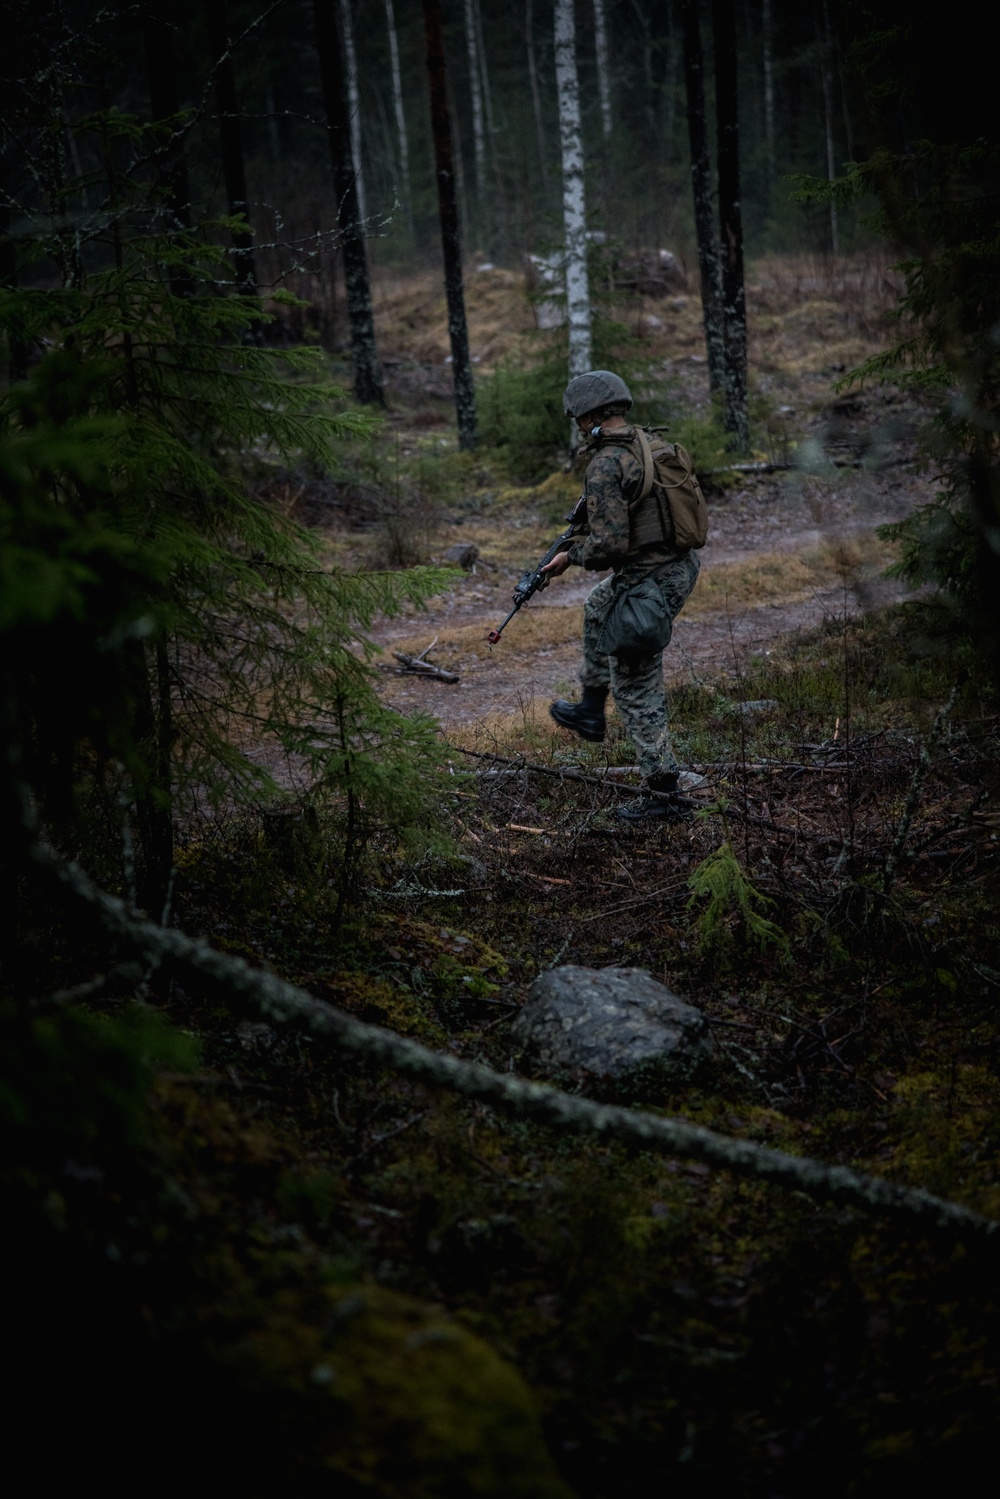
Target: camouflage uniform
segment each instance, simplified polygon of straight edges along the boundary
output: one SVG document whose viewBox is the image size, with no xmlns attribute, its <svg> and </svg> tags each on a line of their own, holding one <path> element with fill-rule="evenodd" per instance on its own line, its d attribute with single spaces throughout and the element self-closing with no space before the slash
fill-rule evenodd
<svg viewBox="0 0 1000 1499">
<path fill-rule="evenodd" d="M 660 585 L 670 619 L 674 619 L 690 595 L 701 567 L 695 551 L 676 551 L 666 543 L 630 550 L 629 502 L 641 493 L 643 474 L 642 462 L 625 444 L 635 431 L 629 426 L 604 433 L 586 471 L 587 534 L 568 549 L 570 562 L 590 570 L 614 569 L 614 575 L 597 584 L 586 600 L 584 615 L 584 660 L 580 678 L 583 688 L 609 688 L 626 730 L 635 747 L 639 768 L 644 777 L 679 770 L 670 741 L 662 673 L 662 651 L 609 657 L 598 650 L 598 641 L 617 586 L 630 578 L 653 578 Z"/>
</svg>

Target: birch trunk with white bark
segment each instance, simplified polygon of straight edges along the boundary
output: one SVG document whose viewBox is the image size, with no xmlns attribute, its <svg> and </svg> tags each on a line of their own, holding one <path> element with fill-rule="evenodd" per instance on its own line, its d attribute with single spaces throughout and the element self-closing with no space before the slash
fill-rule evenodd
<svg viewBox="0 0 1000 1499">
<path fill-rule="evenodd" d="M 393 0 L 384 0 L 389 44 L 395 120 L 397 129 L 400 196 L 409 219 L 410 210 L 410 189 L 409 148 L 402 90 L 397 30 L 395 21 Z"/>
<path fill-rule="evenodd" d="M 327 121 L 338 220 L 344 264 L 347 307 L 351 333 L 355 398 L 362 403 L 385 405 L 385 400 L 375 338 L 366 247 L 357 191 L 357 179 L 351 152 L 351 133 L 345 61 L 340 31 L 329 0 L 314 0 L 314 22 L 322 92 Z"/>
<path fill-rule="evenodd" d="M 592 358 L 590 306 L 587 261 L 585 186 L 573 0 L 554 0 L 554 48 L 562 164 L 568 342 L 568 371 L 570 379 L 589 370 Z"/>
</svg>

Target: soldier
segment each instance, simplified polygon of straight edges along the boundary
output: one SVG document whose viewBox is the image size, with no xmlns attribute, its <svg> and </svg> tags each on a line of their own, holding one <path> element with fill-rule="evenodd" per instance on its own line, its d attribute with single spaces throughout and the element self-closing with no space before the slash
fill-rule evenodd
<svg viewBox="0 0 1000 1499">
<path fill-rule="evenodd" d="M 557 577 L 573 564 L 595 572 L 612 568 L 612 576 L 598 583 L 585 601 L 581 702 L 556 701 L 549 708 L 554 721 L 588 741 L 601 742 L 605 735 L 605 702 L 609 689 L 635 749 L 646 789 L 659 795 L 639 797 L 623 806 L 618 815 L 629 821 L 682 816 L 689 806 L 677 797 L 680 769 L 671 745 L 662 675 L 662 648 L 620 649 L 613 655 L 601 646 L 611 610 L 624 591 L 651 579 L 656 603 L 665 609 L 664 634 L 668 641 L 673 620 L 692 591 L 701 566 L 694 549 L 678 550 L 670 525 L 653 493 L 644 499 L 643 440 L 625 418 L 634 402 L 623 379 L 608 371 L 592 371 L 571 380 L 564 394 L 564 411 L 576 421 L 593 454 L 586 471 L 587 534 L 556 556 L 543 571 Z"/>
</svg>

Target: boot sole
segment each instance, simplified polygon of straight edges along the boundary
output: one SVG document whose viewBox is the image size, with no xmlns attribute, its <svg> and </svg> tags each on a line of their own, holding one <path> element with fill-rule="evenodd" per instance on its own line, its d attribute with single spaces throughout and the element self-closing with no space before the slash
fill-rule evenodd
<svg viewBox="0 0 1000 1499">
<path fill-rule="evenodd" d="M 575 722 L 564 720 L 551 705 L 549 711 L 552 718 L 559 726 L 573 732 L 586 741 L 598 743 L 603 742 L 605 735 L 605 730 L 603 726 L 599 731 L 588 731 Z"/>
</svg>

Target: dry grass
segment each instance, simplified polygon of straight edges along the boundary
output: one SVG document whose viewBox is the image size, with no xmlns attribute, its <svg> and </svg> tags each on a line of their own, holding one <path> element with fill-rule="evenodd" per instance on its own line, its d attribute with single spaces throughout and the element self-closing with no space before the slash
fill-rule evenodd
<svg viewBox="0 0 1000 1499">
<path fill-rule="evenodd" d="M 853 256 L 767 256 L 748 263 L 747 296 L 752 365 L 764 370 L 809 371 L 836 363 L 855 364 L 891 340 L 890 316 L 902 286 L 886 251 L 871 251 Z M 539 336 L 524 274 L 508 269 L 477 270 L 471 265 L 466 269 L 466 306 L 472 355 L 481 373 L 490 373 L 500 361 L 514 357 L 530 362 L 552 335 Z M 382 275 L 376 286 L 376 325 L 381 348 L 391 358 L 443 367 L 450 352 L 443 287 L 438 273 L 429 271 L 401 278 Z M 704 342 L 700 300 L 693 277 L 688 291 L 664 298 L 636 298 L 614 305 L 613 314 L 640 343 L 644 357 L 654 360 L 703 362 Z"/>
<path fill-rule="evenodd" d="M 375 286 L 375 321 L 380 347 L 394 357 L 442 366 L 450 354 L 445 295 L 440 274 L 429 271 L 400 278 L 381 278 Z M 465 300 L 472 360 L 486 374 L 497 362 L 534 342 L 535 325 L 523 275 L 507 270 L 476 271 L 474 267 L 466 267 Z"/>
<path fill-rule="evenodd" d="M 794 602 L 815 592 L 863 581 L 880 573 L 894 557 L 890 546 L 867 534 L 859 535 L 799 551 L 775 551 L 757 554 L 746 559 L 704 567 L 694 592 L 686 607 L 688 615 L 703 616 L 734 606 L 743 608 Z"/>
<path fill-rule="evenodd" d="M 433 658 L 443 664 L 490 659 L 493 649 L 502 650 L 508 664 L 520 658 L 534 658 L 542 651 L 579 643 L 582 631 L 583 606 L 555 607 L 529 606 L 520 611 L 503 636 L 503 644 L 492 648 L 485 639 L 489 627 L 484 619 L 473 623 L 437 629 L 438 641 Z M 410 636 L 394 648 L 417 655 L 427 644 L 427 625 Z M 500 597 L 503 615 L 510 608 Z"/>
</svg>

